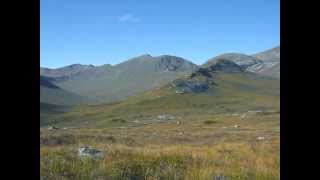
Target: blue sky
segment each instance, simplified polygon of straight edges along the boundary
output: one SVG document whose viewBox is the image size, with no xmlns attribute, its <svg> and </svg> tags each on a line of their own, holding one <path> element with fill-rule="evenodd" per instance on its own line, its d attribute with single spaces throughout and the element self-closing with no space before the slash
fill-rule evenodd
<svg viewBox="0 0 320 180">
<path fill-rule="evenodd" d="M 231 52 L 237 52 L 251 54 L 270 48 L 280 44 L 280 0 L 134 0 L 41 0 L 40 19 L 40 60 L 41 66 L 55 68 L 77 63 L 98 65 L 107 64 L 116 64 L 133 57 L 143 54 L 150 54 L 154 56 L 165 54 L 176 55 L 187 59 L 197 64 L 203 63 L 208 59 L 222 53 Z"/>
</svg>

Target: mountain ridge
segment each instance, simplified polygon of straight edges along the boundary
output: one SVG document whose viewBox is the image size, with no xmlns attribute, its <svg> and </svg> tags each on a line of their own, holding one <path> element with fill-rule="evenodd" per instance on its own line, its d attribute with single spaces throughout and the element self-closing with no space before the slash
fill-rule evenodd
<svg viewBox="0 0 320 180">
<path fill-rule="evenodd" d="M 150 54 L 144 54 L 134 57 L 115 65 L 106 64 L 99 66 L 76 64 L 54 69 L 40 67 L 40 76 L 50 79 L 51 84 L 67 91 L 81 96 L 87 99 L 89 104 L 97 104 L 118 101 L 130 96 L 138 94 L 160 86 L 185 76 L 193 76 L 197 74 L 207 75 L 211 76 L 213 71 L 222 71 L 230 73 L 235 72 L 249 72 L 264 76 L 276 77 L 280 77 L 280 61 L 268 61 L 259 59 L 261 56 L 270 58 L 281 53 L 273 53 L 274 50 L 278 51 L 279 46 L 256 54 L 257 56 L 238 53 L 225 53 L 211 58 L 205 63 L 201 65 L 197 65 L 192 62 L 181 57 L 170 55 L 151 56 Z"/>
</svg>

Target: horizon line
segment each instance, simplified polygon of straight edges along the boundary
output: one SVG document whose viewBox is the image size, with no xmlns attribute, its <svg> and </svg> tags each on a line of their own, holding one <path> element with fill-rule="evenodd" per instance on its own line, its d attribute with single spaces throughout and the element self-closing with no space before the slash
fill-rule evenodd
<svg viewBox="0 0 320 180">
<path fill-rule="evenodd" d="M 64 68 L 69 66 L 76 65 L 89 66 L 98 67 L 106 65 L 115 66 L 123 63 L 132 59 L 137 58 L 143 56 L 148 56 L 148 55 L 152 57 L 169 56 L 171 56 L 181 58 L 198 66 L 200 66 L 204 64 L 209 60 L 218 56 L 225 54 L 235 53 L 242 54 L 250 56 L 252 56 L 256 54 L 264 52 L 275 48 L 280 47 L 280 43 L 277 45 L 272 47 L 265 50 L 250 54 L 235 52 L 230 52 L 222 53 L 215 55 L 210 58 L 209 58 L 202 63 L 196 63 L 192 60 L 187 59 L 181 56 L 166 54 L 159 55 L 155 56 L 151 55 L 151 53 L 145 53 L 135 56 L 126 59 L 118 63 L 112 64 L 105 63 L 107 64 L 99 64 L 101 65 L 95 64 L 97 65 L 91 64 L 84 64 L 76 62 L 71 64 L 66 65 L 58 67 L 48 67 L 42 66 L 40 65 L 40 68 L 53 69 L 57 69 Z M 40 64 L 41 64 L 41 58 L 40 60 Z"/>
</svg>

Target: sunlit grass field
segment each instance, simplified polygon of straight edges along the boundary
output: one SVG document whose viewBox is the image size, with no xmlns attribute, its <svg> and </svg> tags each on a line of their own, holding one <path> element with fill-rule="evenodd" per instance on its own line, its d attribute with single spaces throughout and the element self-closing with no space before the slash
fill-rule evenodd
<svg viewBox="0 0 320 180">
<path fill-rule="evenodd" d="M 41 160 L 41 179 L 86 179 L 147 180 L 191 180 L 238 179 L 257 179 L 265 180 L 280 179 L 280 94 L 279 82 L 271 79 L 258 79 L 245 75 L 222 75 L 215 80 L 219 86 L 211 88 L 208 93 L 178 95 L 168 86 L 149 91 L 139 96 L 129 98 L 125 101 L 111 104 L 92 106 L 78 106 L 46 119 L 40 128 Z M 79 158 L 76 151 L 82 146 L 91 146 L 102 150 L 104 154 L 103 158 Z M 49 131 L 46 127 L 52 123 L 60 129 Z M 169 115 L 174 118 L 158 119 L 161 115 Z"/>
</svg>

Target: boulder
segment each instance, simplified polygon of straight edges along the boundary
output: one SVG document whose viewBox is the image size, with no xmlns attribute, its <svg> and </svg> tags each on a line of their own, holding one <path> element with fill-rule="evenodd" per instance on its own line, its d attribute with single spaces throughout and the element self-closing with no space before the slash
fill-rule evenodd
<svg viewBox="0 0 320 180">
<path fill-rule="evenodd" d="M 246 118 L 246 114 L 243 114 L 239 117 L 242 119 Z"/>
<path fill-rule="evenodd" d="M 264 140 L 266 138 L 262 136 L 260 137 L 258 137 L 257 140 Z"/>
<path fill-rule="evenodd" d="M 159 120 L 171 120 L 175 119 L 175 117 L 169 114 L 161 114 L 163 115 L 158 115 L 157 118 Z"/>
<path fill-rule="evenodd" d="M 92 147 L 84 146 L 86 147 L 81 147 L 78 149 L 78 153 L 79 157 L 91 157 L 96 158 L 103 157 L 103 153 L 102 150 L 97 149 Z"/>
<path fill-rule="evenodd" d="M 50 130 L 56 130 L 60 129 L 54 126 L 49 126 L 48 129 L 48 130 L 52 131 Z"/>
</svg>

